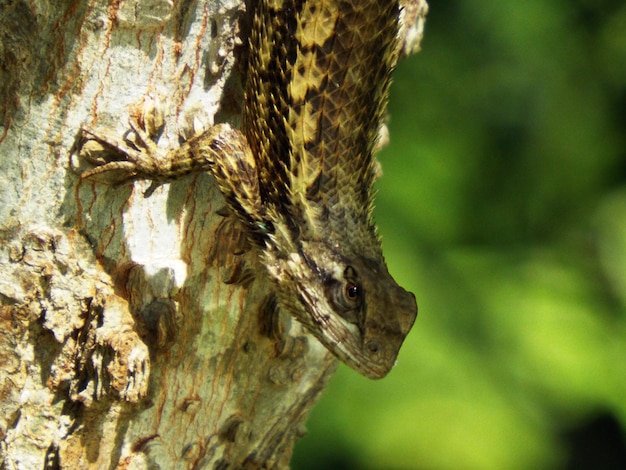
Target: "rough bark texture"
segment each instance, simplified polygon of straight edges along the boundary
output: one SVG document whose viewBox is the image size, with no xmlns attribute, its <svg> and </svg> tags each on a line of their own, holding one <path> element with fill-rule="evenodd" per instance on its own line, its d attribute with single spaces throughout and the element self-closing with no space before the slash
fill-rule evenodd
<svg viewBox="0 0 626 470">
<path fill-rule="evenodd" d="M 296 438 L 302 433 L 303 422 L 335 369 L 335 359 L 288 316 L 276 314 L 264 272 L 236 223 L 223 212 L 224 201 L 209 175 L 192 175 L 159 187 L 149 198 L 143 195 L 150 182 L 113 186 L 77 178 L 81 165 L 73 151 L 79 127 L 88 126 L 119 139 L 127 130 L 130 115 L 152 129 L 162 129 L 158 146 L 170 147 L 216 120 L 238 122 L 241 90 L 235 64 L 245 16 L 242 2 L 232 0 L 206 2 L 136 1 L 0 1 L 0 317 L 0 461 L 3 468 L 191 468 L 286 467 Z M 421 23 L 425 2 L 411 2 Z"/>
</svg>

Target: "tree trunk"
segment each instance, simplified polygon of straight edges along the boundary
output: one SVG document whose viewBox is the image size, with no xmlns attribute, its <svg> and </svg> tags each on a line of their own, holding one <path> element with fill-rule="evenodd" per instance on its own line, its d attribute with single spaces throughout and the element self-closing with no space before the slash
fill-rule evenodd
<svg viewBox="0 0 626 470">
<path fill-rule="evenodd" d="M 209 174 L 190 175 L 158 187 L 149 197 L 143 197 L 150 181 L 115 186 L 77 177 L 84 164 L 76 157 L 76 141 L 81 127 L 89 127 L 120 141 L 131 118 L 159 134 L 158 147 L 169 148 L 216 121 L 237 123 L 241 112 L 240 62 L 245 53 L 245 10 L 240 0 L 177 2 L 162 0 L 31 2 L 12 0 L 0 2 L 0 219 L 0 461 L 5 469 L 58 468 L 249 468 L 287 466 L 295 439 L 302 433 L 303 423 L 336 367 L 334 358 L 294 320 L 276 310 L 264 271 L 236 221 L 223 210 L 225 202 Z M 413 0 L 404 13 L 416 12 L 413 19 L 404 21 L 418 36 L 405 33 L 407 50 L 419 43 L 426 4 Z"/>
</svg>

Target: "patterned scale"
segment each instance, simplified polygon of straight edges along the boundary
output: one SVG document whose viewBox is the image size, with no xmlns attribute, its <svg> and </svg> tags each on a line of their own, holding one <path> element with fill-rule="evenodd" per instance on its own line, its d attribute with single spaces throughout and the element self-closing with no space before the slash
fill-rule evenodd
<svg viewBox="0 0 626 470">
<path fill-rule="evenodd" d="M 252 30 L 250 67 L 256 72 L 249 75 L 246 91 L 246 114 L 244 118 L 244 132 L 263 172 L 260 176 L 262 195 L 268 203 L 281 206 L 280 213 L 291 213 L 299 231 L 310 231 L 293 235 L 311 238 L 327 237 L 330 232 L 340 241 L 352 239 L 362 255 L 375 259 L 382 256 L 371 217 L 375 168 L 373 152 L 384 109 L 391 73 L 396 60 L 395 49 L 399 8 L 397 3 L 366 0 L 305 2 L 301 0 L 267 0 L 258 3 Z"/>
</svg>

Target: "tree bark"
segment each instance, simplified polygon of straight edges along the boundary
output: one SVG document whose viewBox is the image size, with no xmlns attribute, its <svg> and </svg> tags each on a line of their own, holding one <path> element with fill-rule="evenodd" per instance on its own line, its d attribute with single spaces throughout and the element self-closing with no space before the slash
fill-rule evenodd
<svg viewBox="0 0 626 470">
<path fill-rule="evenodd" d="M 296 322 L 276 309 L 265 273 L 237 223 L 224 212 L 224 200 L 209 174 L 190 175 L 158 187 L 148 198 L 143 196 L 150 182 L 115 185 L 78 178 L 84 164 L 76 156 L 78 130 L 87 126 L 121 141 L 131 117 L 159 134 L 158 147 L 169 148 L 216 121 L 238 123 L 242 99 L 238 64 L 244 54 L 245 18 L 243 3 L 237 0 L 173 2 L 167 0 L 73 1 L 59 2 L 0 0 L 0 283 L 0 460 L 4 469 L 59 468 L 250 468 L 287 466 L 294 442 L 302 433 L 304 421 L 337 366 L 332 356 Z M 418 45 L 426 4 L 413 0 L 418 13 L 412 24 L 419 37 L 411 42 Z"/>
</svg>

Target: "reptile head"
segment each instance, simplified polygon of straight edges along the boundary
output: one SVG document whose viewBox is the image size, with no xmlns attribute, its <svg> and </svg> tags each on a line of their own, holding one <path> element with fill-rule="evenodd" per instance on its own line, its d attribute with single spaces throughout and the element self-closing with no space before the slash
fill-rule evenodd
<svg viewBox="0 0 626 470">
<path fill-rule="evenodd" d="M 349 257 L 343 256 L 323 242 L 302 242 L 297 253 L 292 253 L 287 259 L 267 265 L 278 286 L 278 295 L 281 305 L 303 324 L 339 359 L 360 373 L 370 378 L 383 378 L 395 364 L 399 350 L 417 315 L 417 307 L 414 295 L 400 287 L 390 275 L 383 259 L 371 260 L 356 256 Z"/>
</svg>

